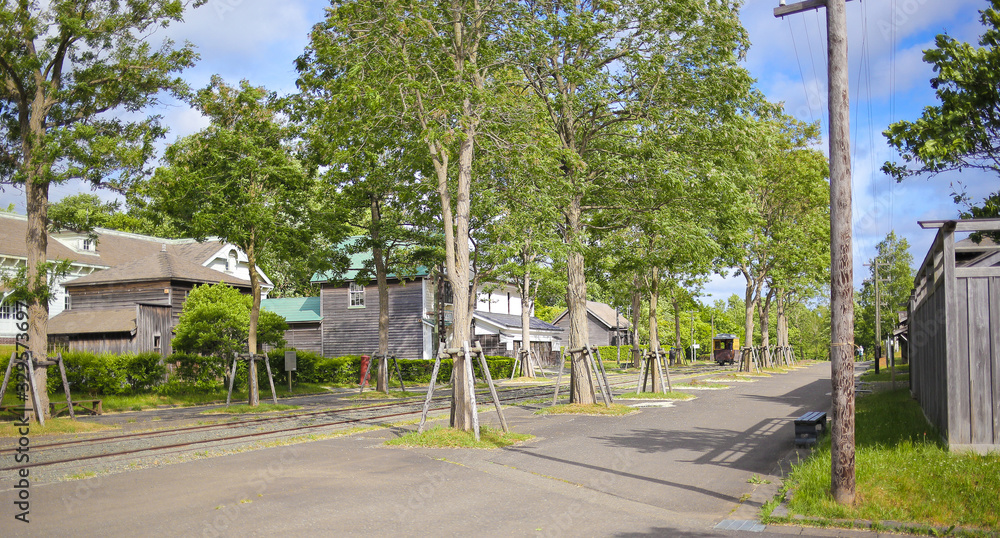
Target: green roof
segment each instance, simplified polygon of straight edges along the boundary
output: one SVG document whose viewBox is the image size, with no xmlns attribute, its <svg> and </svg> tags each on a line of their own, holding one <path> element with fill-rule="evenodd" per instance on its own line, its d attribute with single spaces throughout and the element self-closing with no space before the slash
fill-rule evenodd
<svg viewBox="0 0 1000 538">
<path fill-rule="evenodd" d="M 372 260 L 372 255 L 371 251 L 357 252 L 359 253 L 348 254 L 349 262 L 348 269 L 341 274 L 335 271 L 318 272 L 311 277 L 310 281 L 314 283 L 322 282 L 339 281 L 347 282 L 356 280 L 359 273 L 364 269 L 366 264 Z M 407 279 L 426 276 L 430 273 L 429 268 L 422 266 L 418 266 L 413 273 L 400 276 L 393 274 L 386 275 L 390 279 L 408 278 Z M 354 242 L 361 240 L 361 236 L 354 236 L 347 239 L 340 244 L 339 248 L 343 250 L 347 250 L 347 246 Z M 371 274 L 371 279 L 374 280 L 375 276 L 373 267 Z"/>
<path fill-rule="evenodd" d="M 322 320 L 320 313 L 320 297 L 301 297 L 297 298 L 261 299 L 261 308 L 277 314 L 285 318 L 287 322 L 317 322 Z"/>
</svg>

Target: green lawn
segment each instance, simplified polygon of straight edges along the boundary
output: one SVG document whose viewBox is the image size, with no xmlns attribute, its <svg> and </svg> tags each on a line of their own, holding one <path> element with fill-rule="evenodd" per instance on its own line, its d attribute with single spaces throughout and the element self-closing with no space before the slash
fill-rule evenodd
<svg viewBox="0 0 1000 538">
<path fill-rule="evenodd" d="M 856 402 L 856 506 L 847 507 L 836 504 L 829 493 L 831 478 L 830 440 L 827 436 L 809 459 L 794 467 L 784 486 L 792 492 L 788 503 L 789 513 L 832 519 L 857 519 L 900 522 L 920 526 L 948 527 L 953 525 L 982 529 L 989 533 L 1000 531 L 1000 454 L 984 455 L 950 453 L 943 446 L 934 428 L 927 423 L 917 403 L 909 397 L 908 390 L 902 389 L 859 397 Z"/>
</svg>

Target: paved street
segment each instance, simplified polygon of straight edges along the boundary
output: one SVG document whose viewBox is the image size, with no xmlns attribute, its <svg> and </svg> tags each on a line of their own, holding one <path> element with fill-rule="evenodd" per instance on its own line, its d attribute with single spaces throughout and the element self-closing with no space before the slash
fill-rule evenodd
<svg viewBox="0 0 1000 538">
<path fill-rule="evenodd" d="M 386 430 L 68 482 L 32 485 L 30 524 L 13 520 L 11 483 L 0 485 L 4 535 L 47 536 L 73 531 L 78 536 L 186 535 L 191 536 L 271 535 L 526 536 L 762 536 L 758 533 L 714 529 L 720 521 L 753 519 L 758 505 L 777 485 L 778 464 L 794 452 L 792 419 L 809 410 L 829 411 L 829 362 L 753 382 L 735 383 L 728 390 L 696 391 L 698 399 L 644 410 L 628 417 L 536 416 L 528 408 L 511 408 L 506 415 L 514 431 L 536 434 L 535 440 L 504 451 L 382 448 L 382 440 L 399 434 L 399 430 Z M 762 534 L 855 535 L 848 532 L 769 526 Z M 747 482 L 754 474 L 773 483 L 759 487 Z M 484 422 L 495 422 L 495 415 L 485 415 Z"/>
</svg>

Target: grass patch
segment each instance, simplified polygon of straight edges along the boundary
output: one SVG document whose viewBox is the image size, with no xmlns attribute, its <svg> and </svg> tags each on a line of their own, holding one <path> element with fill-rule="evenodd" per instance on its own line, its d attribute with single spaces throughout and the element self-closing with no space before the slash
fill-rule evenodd
<svg viewBox="0 0 1000 538">
<path fill-rule="evenodd" d="M 505 447 L 531 439 L 535 436 L 528 434 L 508 433 L 504 435 L 503 431 L 483 426 L 480 430 L 480 441 L 476 442 L 473 432 L 441 427 L 433 428 L 422 433 L 410 432 L 395 439 L 388 440 L 385 444 L 389 446 L 424 447 L 429 448 L 473 448 L 488 449 Z"/>
<path fill-rule="evenodd" d="M 641 393 L 635 392 L 631 392 L 622 394 L 616 397 L 618 398 L 623 399 L 643 399 L 666 400 L 686 400 L 693 399 L 694 395 L 676 391 L 652 393 L 654 392 L 645 392 Z"/>
<path fill-rule="evenodd" d="M 59 418 L 46 418 L 44 426 L 40 426 L 37 422 L 33 421 L 29 423 L 29 436 L 84 433 L 117 429 L 116 427 L 92 422 L 80 421 L 73 420 L 67 417 Z M 13 422 L 6 422 L 0 423 L 0 437 L 19 437 L 18 426 Z"/>
<path fill-rule="evenodd" d="M 345 399 L 362 400 L 372 400 L 395 399 L 399 399 L 427 395 L 425 393 L 406 391 L 389 391 L 385 393 L 373 390 L 370 390 L 363 393 L 346 396 Z"/>
<path fill-rule="evenodd" d="M 204 411 L 200 414 L 216 414 L 220 413 L 237 414 L 256 414 L 273 412 L 300 409 L 301 406 L 294 405 L 278 404 L 260 403 L 257 407 L 252 407 L 246 404 L 234 405 L 224 408 L 212 409 Z"/>
<path fill-rule="evenodd" d="M 498 381 L 502 381 L 518 383 L 529 383 L 533 382 L 542 383 L 549 381 L 548 379 L 544 378 L 540 376 L 532 377 L 523 376 L 521 377 L 516 377 L 512 379 L 501 379 Z"/>
<path fill-rule="evenodd" d="M 541 409 L 534 413 L 539 415 L 554 414 L 576 414 L 589 415 L 612 416 L 622 416 L 630 414 L 637 411 L 633 408 L 620 404 L 613 404 L 609 407 L 599 403 L 587 404 L 570 403 L 568 404 L 561 404 Z"/>
<path fill-rule="evenodd" d="M 882 368 L 878 374 L 875 373 L 874 369 L 870 369 L 861 375 L 860 380 L 864 382 L 891 382 L 891 373 L 889 368 Z M 909 364 L 896 365 L 896 382 L 909 380 Z"/>
<path fill-rule="evenodd" d="M 829 436 L 808 460 L 794 467 L 784 486 L 795 491 L 788 504 L 789 513 L 833 519 L 863 519 L 875 521 L 897 521 L 919 525 L 971 527 L 995 532 L 1000 530 L 1000 513 L 997 502 L 1000 497 L 1000 454 L 982 455 L 949 453 L 938 440 L 938 434 L 926 421 L 917 403 L 910 399 L 907 389 L 872 394 L 858 398 L 856 404 L 856 506 L 847 507 L 836 504 L 829 493 L 831 460 Z"/>
<path fill-rule="evenodd" d="M 152 393 L 127 396 L 99 396 L 103 401 L 103 407 L 106 412 L 138 411 L 166 406 L 184 407 L 224 403 L 229 389 L 221 386 L 212 390 L 199 390 L 166 394 L 156 394 Z M 290 393 L 286 386 L 275 386 L 276 393 L 279 398 L 291 396 L 305 395 L 330 392 L 327 388 L 319 384 L 303 383 L 293 385 L 293 389 Z M 234 391 L 232 395 L 232 401 L 246 401 L 248 397 L 247 391 Z M 261 389 L 261 397 L 270 397 L 270 389 Z"/>
<path fill-rule="evenodd" d="M 693 378 L 687 383 L 674 383 L 673 387 L 678 387 L 683 388 L 688 387 L 706 389 L 723 389 L 730 388 L 730 386 L 722 383 L 713 382 L 701 380 L 697 378 Z"/>
</svg>

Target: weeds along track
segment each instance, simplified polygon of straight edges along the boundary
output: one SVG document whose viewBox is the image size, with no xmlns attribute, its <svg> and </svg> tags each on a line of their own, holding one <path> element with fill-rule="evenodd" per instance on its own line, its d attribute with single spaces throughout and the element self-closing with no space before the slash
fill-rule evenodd
<svg viewBox="0 0 1000 538">
<path fill-rule="evenodd" d="M 354 400 L 339 398 L 329 407 L 302 412 L 283 413 L 278 415 L 231 420 L 210 424 L 199 424 L 121 434 L 103 435 L 96 433 L 85 438 L 46 443 L 31 443 L 30 462 L 13 466 L 16 448 L 11 444 L 0 449 L 0 460 L 9 465 L 0 468 L 0 476 L 26 468 L 58 467 L 66 471 L 113 460 L 118 465 L 145 458 L 159 458 L 206 449 L 234 448 L 256 442 L 266 442 L 308 435 L 328 435 L 356 426 L 385 426 L 387 422 L 420 416 L 424 402 L 424 396 L 415 396 L 404 399 L 358 406 Z M 501 404 L 509 405 L 532 399 L 551 399 L 554 388 L 551 377 L 546 384 L 497 388 Z M 438 388 L 439 394 L 431 400 L 430 413 L 450 410 L 450 389 Z M 635 385 L 636 373 L 608 374 L 612 389 Z M 712 367 L 680 367 L 670 369 L 680 375 L 714 373 L 723 369 Z M 477 401 L 492 410 L 488 389 L 477 387 Z M 569 381 L 568 371 L 561 383 L 562 390 Z"/>
</svg>

